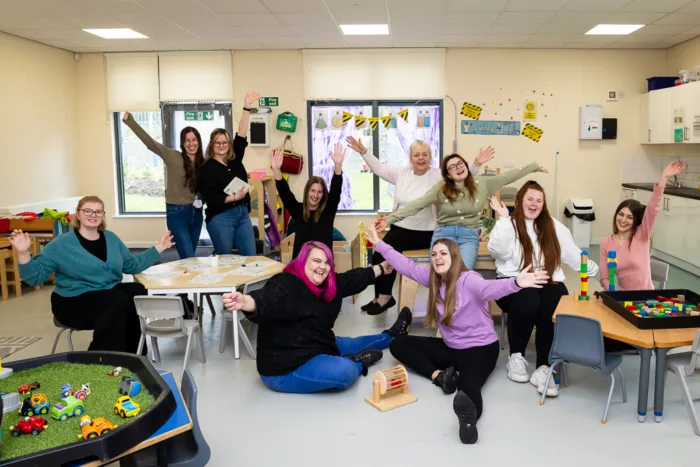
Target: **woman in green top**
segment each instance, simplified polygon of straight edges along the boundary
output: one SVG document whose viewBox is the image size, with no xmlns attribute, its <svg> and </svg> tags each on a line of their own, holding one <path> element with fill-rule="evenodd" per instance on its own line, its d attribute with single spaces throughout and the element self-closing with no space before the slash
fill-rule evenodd
<svg viewBox="0 0 700 467">
<path fill-rule="evenodd" d="M 196 199 L 197 189 L 196 184 L 199 174 L 199 170 L 204 161 L 201 136 L 197 129 L 191 126 L 184 127 L 180 134 L 180 151 L 169 148 L 157 142 L 137 123 L 129 112 L 124 112 L 122 120 L 146 146 L 150 150 L 163 159 L 166 169 L 166 225 L 174 237 L 177 251 L 181 259 L 194 257 L 199 240 L 203 222 L 202 205 L 201 201 Z"/>
<path fill-rule="evenodd" d="M 464 263 L 468 269 L 472 269 L 476 260 L 479 244 L 478 228 L 480 216 L 484 205 L 497 190 L 533 172 L 548 172 L 535 162 L 516 170 L 512 170 L 500 175 L 474 178 L 470 173 L 467 162 L 458 154 L 451 154 L 442 160 L 441 169 L 443 180 L 432 187 L 421 197 L 411 202 L 398 211 L 382 219 L 376 229 L 381 230 L 387 226 L 416 214 L 426 207 L 434 204 L 437 209 L 437 226 L 432 237 L 431 246 L 437 239 L 448 238 L 458 243 Z"/>
</svg>

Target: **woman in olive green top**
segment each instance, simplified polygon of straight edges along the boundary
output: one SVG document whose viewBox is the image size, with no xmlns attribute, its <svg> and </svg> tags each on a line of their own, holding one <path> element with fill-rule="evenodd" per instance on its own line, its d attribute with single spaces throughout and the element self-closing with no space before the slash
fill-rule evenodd
<svg viewBox="0 0 700 467">
<path fill-rule="evenodd" d="M 421 197 L 411 202 L 398 211 L 382 219 L 376 228 L 382 229 L 391 224 L 416 214 L 426 207 L 435 204 L 437 212 L 437 227 L 432 236 L 431 246 L 437 239 L 448 238 L 458 243 L 463 260 L 468 269 L 472 269 L 476 260 L 479 244 L 479 238 L 477 230 L 483 206 L 498 189 L 519 179 L 532 172 L 548 172 L 535 162 L 518 169 L 512 170 L 496 176 L 473 177 L 465 160 L 459 154 L 451 154 L 442 161 L 441 168 L 443 180 L 432 187 Z"/>
<path fill-rule="evenodd" d="M 122 118 L 124 122 L 146 146 L 150 150 L 162 158 L 166 167 L 166 223 L 174 238 L 177 251 L 181 259 L 194 257 L 202 228 L 203 218 L 201 201 L 196 200 L 197 189 L 196 184 L 200 168 L 204 161 L 201 136 L 196 128 L 189 126 L 183 128 L 180 134 L 180 151 L 169 148 L 157 142 L 137 123 L 129 112 L 125 112 Z"/>
</svg>

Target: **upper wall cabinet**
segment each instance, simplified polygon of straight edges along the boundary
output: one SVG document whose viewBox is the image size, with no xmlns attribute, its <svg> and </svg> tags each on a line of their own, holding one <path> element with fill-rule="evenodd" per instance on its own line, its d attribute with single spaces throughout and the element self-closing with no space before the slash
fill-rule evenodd
<svg viewBox="0 0 700 467">
<path fill-rule="evenodd" d="M 650 92 L 641 96 L 640 103 L 640 144 L 695 144 L 700 143 L 700 81 L 679 86 Z M 695 121 L 698 129 L 692 128 Z"/>
</svg>

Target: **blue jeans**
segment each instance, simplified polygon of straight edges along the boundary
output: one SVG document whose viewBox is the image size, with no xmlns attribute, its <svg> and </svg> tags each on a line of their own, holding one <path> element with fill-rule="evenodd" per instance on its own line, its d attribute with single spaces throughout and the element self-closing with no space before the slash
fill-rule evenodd
<svg viewBox="0 0 700 467">
<path fill-rule="evenodd" d="M 255 256 L 255 242 L 253 229 L 246 205 L 240 205 L 216 215 L 207 223 L 207 228 L 213 244 L 214 251 L 217 255 L 228 254 L 232 253 L 234 242 L 240 255 L 245 256 Z"/>
<path fill-rule="evenodd" d="M 166 222 L 167 226 L 174 238 L 176 249 L 180 258 L 183 259 L 195 256 L 196 249 L 199 241 L 203 220 L 202 209 L 196 209 L 192 204 L 188 205 L 182 205 L 166 204 Z"/>
<path fill-rule="evenodd" d="M 312 393 L 330 389 L 348 389 L 362 373 L 363 369 L 362 364 L 342 356 L 318 355 L 302 365 L 293 372 L 280 376 L 268 376 L 260 375 L 263 383 L 271 389 L 279 392 L 296 393 Z M 376 335 L 363 336 L 354 338 L 344 337 L 336 337 L 336 343 L 341 355 L 355 354 L 367 349 L 387 349 L 393 340 L 387 333 Z"/>
<path fill-rule="evenodd" d="M 477 228 L 470 228 L 459 225 L 444 225 L 438 227 L 433 234 L 431 242 L 431 249 L 436 240 L 443 238 L 450 239 L 454 241 L 458 244 L 463 261 L 468 270 L 472 270 L 476 261 L 479 245 L 479 238 Z"/>
</svg>

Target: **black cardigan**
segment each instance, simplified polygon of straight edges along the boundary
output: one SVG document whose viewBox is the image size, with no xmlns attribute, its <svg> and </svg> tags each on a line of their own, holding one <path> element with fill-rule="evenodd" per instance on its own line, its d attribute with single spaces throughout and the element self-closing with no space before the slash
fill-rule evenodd
<svg viewBox="0 0 700 467">
<path fill-rule="evenodd" d="M 316 297 L 300 279 L 289 273 L 281 273 L 273 276 L 263 288 L 249 293 L 255 302 L 256 310 L 253 314 L 244 313 L 250 320 L 259 324 L 257 340 L 257 367 L 259 374 L 267 376 L 278 376 L 290 373 L 309 360 L 318 355 L 340 356 L 333 331 L 334 324 L 341 309 L 343 298 L 359 293 L 375 281 L 375 273 L 372 267 L 354 269 L 336 275 L 337 294 L 333 301 L 328 302 Z"/>
<path fill-rule="evenodd" d="M 334 221 L 340 201 L 343 181 L 342 174 L 338 175 L 334 173 L 332 178 L 326 205 L 317 223 L 311 220 L 305 221 L 303 217 L 303 204 L 299 202 L 291 191 L 286 180 L 276 180 L 276 187 L 286 210 L 288 210 L 295 223 L 295 238 L 292 258 L 296 258 L 300 251 L 303 244 L 309 241 L 319 241 L 327 245 L 332 252 L 333 244 L 333 227 Z M 315 212 L 311 210 L 311 215 Z"/>
</svg>

